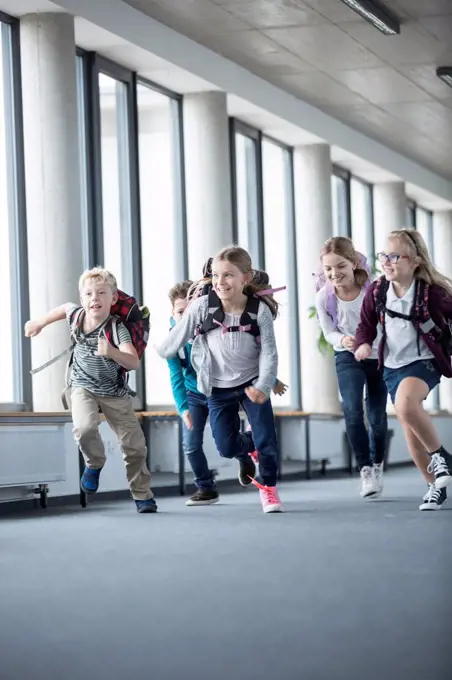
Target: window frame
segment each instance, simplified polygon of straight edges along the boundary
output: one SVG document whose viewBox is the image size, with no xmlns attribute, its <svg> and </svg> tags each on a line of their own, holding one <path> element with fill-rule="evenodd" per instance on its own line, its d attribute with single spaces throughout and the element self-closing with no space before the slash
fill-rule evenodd
<svg viewBox="0 0 452 680">
<path fill-rule="evenodd" d="M 237 160 L 236 145 L 237 135 L 239 134 L 249 139 L 253 142 L 254 152 L 254 165 L 256 213 L 257 234 L 248 234 L 251 249 L 257 254 L 257 258 L 253 258 L 253 264 L 255 264 L 256 268 L 265 269 L 264 228 L 263 194 L 262 179 L 262 141 L 263 135 L 262 131 L 247 124 L 236 118 L 233 117 L 229 119 L 229 134 L 231 161 L 231 180 L 232 202 L 233 236 L 234 242 L 237 243 L 239 231 L 238 224 L 237 170 L 236 164 Z"/>
<path fill-rule="evenodd" d="M 342 180 L 345 185 L 345 216 L 346 224 L 345 233 L 340 235 L 342 235 L 352 239 L 352 224 L 351 201 L 351 181 L 352 173 L 344 168 L 334 164 L 332 166 L 332 178 L 336 177 Z"/>
<path fill-rule="evenodd" d="M 25 183 L 24 135 L 23 124 L 22 91 L 20 46 L 20 20 L 0 11 L 0 27 L 2 31 L 4 95 L 5 105 L 5 137 L 7 174 L 11 179 L 7 186 L 8 213 L 13 215 L 12 221 L 8 220 L 9 232 L 9 253 L 11 264 L 12 341 L 13 387 L 13 403 L 24 403 L 29 410 L 33 410 L 31 363 L 31 348 L 30 341 L 24 337 L 23 326 L 30 316 L 29 297 L 28 253 Z"/>
<path fill-rule="evenodd" d="M 417 208 L 419 207 L 415 201 L 411 199 L 407 198 L 406 202 L 407 228 L 417 229 Z M 410 215 L 411 219 L 408 219 Z"/>
</svg>

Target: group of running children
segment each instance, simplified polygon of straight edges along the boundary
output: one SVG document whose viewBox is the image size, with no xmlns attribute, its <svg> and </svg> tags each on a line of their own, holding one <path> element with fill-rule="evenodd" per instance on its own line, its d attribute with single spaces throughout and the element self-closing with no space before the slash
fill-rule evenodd
<svg viewBox="0 0 452 680">
<path fill-rule="evenodd" d="M 443 376 L 452 378 L 450 322 L 452 318 L 452 282 L 435 270 L 421 235 L 412 229 L 390 232 L 385 251 L 377 255 L 383 274 L 374 280 L 365 258 L 356 251 L 350 238 L 331 237 L 321 249 L 316 306 L 322 332 L 334 351 L 337 378 L 343 405 L 347 433 L 360 473 L 362 498 L 378 497 L 383 489 L 383 470 L 387 441 L 387 401 L 389 393 L 405 435 L 408 450 L 428 486 L 419 509 L 438 510 L 447 498 L 446 487 L 452 478 L 452 457 L 440 443 L 431 418 L 421 405 Z M 170 332 L 155 350 L 168 361 L 173 394 L 184 428 L 183 448 L 193 472 L 196 491 L 185 504 L 192 506 L 216 504 L 220 496 L 203 448 L 204 430 L 208 419 L 219 456 L 238 460 L 238 482 L 244 487 L 257 486 L 264 513 L 284 511 L 277 489 L 279 453 L 270 394 L 283 394 L 288 387 L 277 379 L 278 357 L 273 324 L 279 309 L 266 273 L 253 270 L 250 256 L 242 247 L 226 247 L 207 262 L 200 282 L 183 281 L 169 291 L 172 312 Z M 74 435 L 86 462 L 80 485 L 86 493 L 95 494 L 106 458 L 99 428 L 100 411 L 116 434 L 124 456 L 127 479 L 139 513 L 155 513 L 158 509 L 151 490 L 145 439 L 135 413 L 125 374 L 138 368 L 149 325 L 149 312 L 118 290 L 114 275 L 99 267 L 85 272 L 79 280 L 81 305 L 65 304 L 49 312 L 43 319 L 26 322 L 25 335 L 32 338 L 53 321 L 67 319 L 73 341 L 69 385 Z M 245 412 L 250 429 L 241 431 L 240 408 Z"/>
</svg>

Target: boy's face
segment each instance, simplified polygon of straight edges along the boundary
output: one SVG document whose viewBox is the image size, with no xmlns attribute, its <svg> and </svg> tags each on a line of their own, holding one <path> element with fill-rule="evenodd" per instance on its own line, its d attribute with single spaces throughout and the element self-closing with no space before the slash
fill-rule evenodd
<svg viewBox="0 0 452 680">
<path fill-rule="evenodd" d="M 187 308 L 188 302 L 185 298 L 177 298 L 174 302 L 172 312 L 173 319 L 177 322 L 181 319 L 186 308 Z"/>
<path fill-rule="evenodd" d="M 109 316 L 111 308 L 117 300 L 117 293 L 113 293 L 111 286 L 107 283 L 103 282 L 99 282 L 93 279 L 87 279 L 84 283 L 81 293 L 81 301 L 87 315 L 94 320 L 101 322 Z"/>
</svg>

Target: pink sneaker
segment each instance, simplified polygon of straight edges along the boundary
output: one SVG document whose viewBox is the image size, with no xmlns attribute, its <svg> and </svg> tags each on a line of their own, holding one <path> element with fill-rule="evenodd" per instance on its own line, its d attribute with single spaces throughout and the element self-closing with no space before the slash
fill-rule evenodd
<svg viewBox="0 0 452 680">
<path fill-rule="evenodd" d="M 259 489 L 260 499 L 262 504 L 263 512 L 268 513 L 284 512 L 283 506 L 279 497 L 278 491 L 276 486 L 271 486 L 263 485 L 258 482 L 254 479 L 252 479 L 252 483 Z"/>
<path fill-rule="evenodd" d="M 258 454 L 256 450 L 249 454 L 250 456 L 253 460 L 256 465 L 258 464 Z"/>
</svg>

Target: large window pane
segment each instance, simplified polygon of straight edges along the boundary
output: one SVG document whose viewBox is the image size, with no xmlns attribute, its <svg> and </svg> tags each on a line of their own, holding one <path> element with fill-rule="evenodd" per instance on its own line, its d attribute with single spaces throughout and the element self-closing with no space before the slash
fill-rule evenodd
<svg viewBox="0 0 452 680">
<path fill-rule="evenodd" d="M 133 278 L 131 268 L 131 241 L 132 227 L 131 223 L 128 121 L 128 85 L 105 74 L 100 72 L 99 79 L 100 121 L 101 131 L 102 198 L 103 224 L 103 265 L 114 273 L 120 287 L 133 292 Z"/>
<path fill-rule="evenodd" d="M 235 133 L 235 154 L 236 160 L 235 177 L 236 181 L 238 244 L 250 253 L 254 266 L 258 267 L 262 265 L 260 261 L 260 250 L 259 246 L 260 234 L 259 196 L 258 179 L 258 161 L 257 157 L 258 151 L 256 140 L 240 133 Z"/>
<path fill-rule="evenodd" d="M 13 100 L 11 26 L 0 22 L 0 289 L 2 293 L 2 320 L 0 366 L 0 402 L 12 402 L 21 396 L 21 387 L 22 367 L 16 363 L 20 362 L 19 335 L 20 334 L 18 275 L 19 258 L 17 253 L 18 233 L 18 223 L 16 175 L 16 164 L 19 160 L 16 156 L 14 107 Z"/>
<path fill-rule="evenodd" d="M 366 256 L 371 265 L 374 261 L 374 245 L 373 230 L 372 207 L 372 190 L 370 186 L 352 177 L 351 182 L 351 207 L 352 229 L 352 238 L 356 249 Z"/>
<path fill-rule="evenodd" d="M 351 236 L 351 226 L 349 222 L 349 217 L 348 192 L 347 181 L 342 177 L 333 174 L 331 179 L 332 195 L 333 229 L 333 236 Z"/>
<path fill-rule="evenodd" d="M 181 253 L 183 246 L 183 234 L 179 202 L 181 194 L 180 178 L 178 172 L 180 157 L 177 102 L 150 88 L 140 84 L 137 92 L 138 102 L 139 155 L 141 207 L 141 246 L 143 262 L 143 285 L 144 299 L 150 308 L 152 325 L 159 329 L 169 327 L 171 309 L 167 293 L 174 284 L 184 278 Z M 167 364 L 154 352 L 149 350 L 146 354 L 146 400 L 148 405 L 167 405 L 173 402 Z"/>
<path fill-rule="evenodd" d="M 291 197 L 287 170 L 288 152 L 279 146 L 264 139 L 262 146 L 264 229 L 265 256 L 266 270 L 269 274 L 272 285 L 276 287 L 287 284 L 290 277 L 290 231 L 293 227 L 291 216 L 292 212 L 290 204 Z M 279 353 L 279 366 L 278 375 L 285 382 L 289 382 L 294 373 L 291 369 L 292 354 L 291 349 L 291 326 L 294 322 L 288 296 L 290 290 L 277 294 L 277 299 L 281 303 L 279 316 L 275 323 L 275 331 Z M 287 393 L 281 397 L 274 398 L 275 406 L 290 406 L 293 401 L 290 389 Z"/>
</svg>

